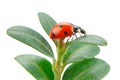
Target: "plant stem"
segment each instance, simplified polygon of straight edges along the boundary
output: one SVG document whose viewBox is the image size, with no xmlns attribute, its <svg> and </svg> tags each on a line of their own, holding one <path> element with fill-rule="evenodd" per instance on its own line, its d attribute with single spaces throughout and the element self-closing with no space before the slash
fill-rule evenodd
<svg viewBox="0 0 120 80">
<path fill-rule="evenodd" d="M 53 68 L 55 77 L 54 80 L 60 80 L 61 79 L 61 75 L 64 69 L 63 63 L 62 62 L 63 54 L 65 50 L 65 45 L 62 39 L 60 39 L 59 41 L 58 39 L 57 50 L 57 60 L 54 60 L 53 63 Z"/>
</svg>

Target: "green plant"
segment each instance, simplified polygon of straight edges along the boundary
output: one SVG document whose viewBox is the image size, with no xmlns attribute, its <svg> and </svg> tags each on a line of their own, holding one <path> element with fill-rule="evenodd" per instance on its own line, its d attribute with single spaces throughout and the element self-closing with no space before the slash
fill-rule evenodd
<svg viewBox="0 0 120 80">
<path fill-rule="evenodd" d="M 53 63 L 51 63 L 47 60 L 46 59 L 36 55 L 32 55 L 28 54 L 20 55 L 14 58 L 30 73 L 30 74 L 36 78 L 36 80 L 61 80 L 59 79 L 66 80 L 100 80 L 109 72 L 110 68 L 110 66 L 104 61 L 95 57 L 100 51 L 99 45 L 100 46 L 106 46 L 107 44 L 106 40 L 99 36 L 95 35 L 88 35 L 85 37 L 80 37 L 76 40 L 77 39 L 68 42 L 66 43 L 65 44 L 63 40 L 53 40 L 54 44 L 55 43 L 57 51 L 57 53 L 53 53 L 52 49 L 48 42 L 47 41 L 42 35 L 35 31 L 29 28 L 22 26 L 13 26 L 7 30 L 7 34 L 12 37 L 32 47 L 45 55 L 50 57 L 53 61 Z M 39 14 L 38 12 L 38 16 L 42 26 L 48 35 L 51 29 L 56 23 L 50 16 L 44 13 L 40 12 Z M 54 54 L 57 54 L 57 60 L 54 56 Z M 69 63 L 69 66 L 67 68 L 66 66 L 68 65 Z M 65 68 L 66 67 L 66 70 Z"/>
</svg>

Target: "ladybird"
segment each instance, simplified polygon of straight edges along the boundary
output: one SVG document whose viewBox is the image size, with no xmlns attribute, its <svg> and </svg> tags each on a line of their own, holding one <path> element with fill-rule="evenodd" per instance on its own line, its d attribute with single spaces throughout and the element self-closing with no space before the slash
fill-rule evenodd
<svg viewBox="0 0 120 80">
<path fill-rule="evenodd" d="M 51 30 L 49 34 L 50 38 L 53 39 L 63 39 L 67 37 L 71 37 L 73 35 L 77 37 L 76 34 L 77 33 L 81 33 L 85 35 L 86 35 L 86 31 L 80 27 L 76 25 L 74 25 L 70 23 L 66 22 L 62 22 L 62 23 L 55 24 Z"/>
</svg>

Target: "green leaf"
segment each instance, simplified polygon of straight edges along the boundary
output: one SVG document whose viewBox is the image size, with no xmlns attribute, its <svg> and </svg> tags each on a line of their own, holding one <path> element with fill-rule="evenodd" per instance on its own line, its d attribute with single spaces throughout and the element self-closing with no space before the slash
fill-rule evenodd
<svg viewBox="0 0 120 80">
<path fill-rule="evenodd" d="M 54 80 L 54 75 L 52 70 L 52 66 L 50 62 L 43 58 L 39 56 L 33 55 L 19 55 L 21 56 L 17 56 L 15 59 L 29 72 L 32 76 L 36 78 L 36 80 Z"/>
<path fill-rule="evenodd" d="M 42 12 L 39 12 L 38 15 L 40 22 L 42 26 L 48 35 L 49 35 L 49 33 L 51 29 L 56 23 L 56 21 L 51 17 L 47 14 Z"/>
<path fill-rule="evenodd" d="M 40 34 L 33 30 L 29 28 L 22 26 L 14 26 L 12 27 L 7 30 L 7 34 L 12 37 L 30 46 L 39 51 L 48 56 L 53 58 L 54 57 L 53 52 L 49 44 L 48 43 Z"/>
<path fill-rule="evenodd" d="M 110 68 L 110 67 L 105 61 L 98 59 L 95 58 L 91 59 L 85 60 L 81 62 L 75 63 L 69 66 L 63 75 L 63 79 L 61 80 L 100 80 L 109 72 Z"/>
<path fill-rule="evenodd" d="M 103 38 L 99 36 L 95 35 L 85 35 L 87 36 L 83 36 L 75 40 L 71 41 L 72 42 L 73 42 L 77 43 L 75 42 L 86 43 L 98 45 L 104 46 L 107 45 L 107 41 Z"/>
<path fill-rule="evenodd" d="M 43 28 L 46 32 L 49 36 L 49 34 L 52 28 L 56 23 L 56 21 L 51 17 L 47 14 L 42 12 L 39 12 L 38 15 L 40 22 Z M 54 40 L 55 44 L 57 43 L 55 42 Z"/>
<path fill-rule="evenodd" d="M 65 65 L 71 63 L 84 60 L 84 59 L 88 59 L 92 58 L 98 54 L 100 50 L 98 46 L 96 45 L 87 44 L 83 43 L 76 43 L 72 44 L 73 43 L 69 44 L 64 54 L 65 54 L 63 58 L 63 62 Z"/>
</svg>

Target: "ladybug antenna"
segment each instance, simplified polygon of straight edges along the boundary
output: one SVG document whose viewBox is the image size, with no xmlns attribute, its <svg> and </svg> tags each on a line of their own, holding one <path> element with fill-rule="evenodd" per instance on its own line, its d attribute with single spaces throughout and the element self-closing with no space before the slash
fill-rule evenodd
<svg viewBox="0 0 120 80">
<path fill-rule="evenodd" d="M 86 31 L 79 26 L 75 25 L 74 26 L 74 32 L 76 33 L 80 33 L 84 34 L 85 37 L 86 35 Z"/>
</svg>

